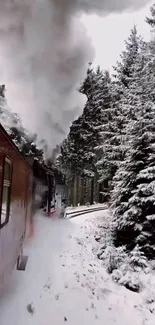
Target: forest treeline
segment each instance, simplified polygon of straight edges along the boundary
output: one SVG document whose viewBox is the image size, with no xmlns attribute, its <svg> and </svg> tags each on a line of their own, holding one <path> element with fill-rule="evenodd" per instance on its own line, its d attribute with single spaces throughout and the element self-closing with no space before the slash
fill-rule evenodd
<svg viewBox="0 0 155 325">
<path fill-rule="evenodd" d="M 138 244 L 149 257 L 155 256 L 155 140 L 155 39 L 154 35 L 155 25 L 155 5 L 152 5 L 150 16 L 145 22 L 150 25 L 151 40 L 147 42 L 138 34 L 136 24 L 132 29 L 128 38 L 125 42 L 125 48 L 114 68 L 114 72 L 111 76 L 108 71 L 102 71 L 99 66 L 95 69 L 89 64 L 86 78 L 81 86 L 80 91 L 87 96 L 87 101 L 81 116 L 71 124 L 69 135 L 63 142 L 58 162 L 59 168 L 65 173 L 69 188 L 69 203 L 73 205 L 108 201 L 113 210 L 114 231 L 113 235 L 115 246 L 124 245 L 132 250 Z"/>
</svg>

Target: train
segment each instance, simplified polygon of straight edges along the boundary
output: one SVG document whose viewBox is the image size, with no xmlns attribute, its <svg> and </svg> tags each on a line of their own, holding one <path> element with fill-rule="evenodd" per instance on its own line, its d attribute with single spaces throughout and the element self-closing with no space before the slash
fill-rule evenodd
<svg viewBox="0 0 155 325">
<path fill-rule="evenodd" d="M 10 278 L 12 272 L 15 267 L 20 271 L 24 271 L 26 268 L 28 257 L 23 252 L 23 246 L 28 224 L 31 225 L 35 213 L 37 209 L 45 205 L 49 213 L 52 197 L 54 194 L 54 174 L 52 169 L 40 163 L 32 157 L 24 157 L 20 152 L 2 125 L 0 123 L 0 291 L 5 288 L 5 286 Z"/>
</svg>

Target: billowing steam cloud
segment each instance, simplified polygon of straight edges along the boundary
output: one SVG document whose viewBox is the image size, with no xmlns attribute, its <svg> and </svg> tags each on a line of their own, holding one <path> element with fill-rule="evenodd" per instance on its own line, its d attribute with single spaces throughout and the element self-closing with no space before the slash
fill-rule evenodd
<svg viewBox="0 0 155 325">
<path fill-rule="evenodd" d="M 93 60 L 94 54 L 94 50 L 83 26 L 80 20 L 81 13 L 93 13 L 104 14 L 139 8 L 150 1 L 144 0 L 0 0 L 0 70 L 1 82 L 6 84 L 8 91 L 8 97 L 13 110 L 21 114 L 24 124 L 33 132 L 38 134 L 38 141 L 46 140 L 49 154 L 55 146 L 62 141 L 68 131 L 71 121 L 79 115 L 86 99 L 83 95 L 79 94 L 77 90 L 85 76 L 87 67 L 89 61 Z"/>
</svg>

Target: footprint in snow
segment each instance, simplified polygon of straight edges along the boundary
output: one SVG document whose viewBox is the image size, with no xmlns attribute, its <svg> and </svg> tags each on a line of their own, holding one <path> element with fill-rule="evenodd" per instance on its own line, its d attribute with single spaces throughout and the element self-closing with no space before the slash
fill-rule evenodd
<svg viewBox="0 0 155 325">
<path fill-rule="evenodd" d="M 94 303 L 92 301 L 91 306 L 91 308 L 94 309 L 95 307 Z"/>
<path fill-rule="evenodd" d="M 35 310 L 33 306 L 33 303 L 29 303 L 27 306 L 27 310 L 32 316 L 34 314 Z"/>
<path fill-rule="evenodd" d="M 80 278 L 80 274 L 77 272 L 75 272 L 75 275 L 78 277 L 76 278 Z"/>
<path fill-rule="evenodd" d="M 78 245 L 83 245 L 83 241 L 81 239 L 77 238 L 76 240 Z"/>
<path fill-rule="evenodd" d="M 44 287 L 44 289 L 46 289 L 50 290 L 51 286 L 51 284 L 45 284 Z"/>
<path fill-rule="evenodd" d="M 106 296 L 111 293 L 111 290 L 110 290 L 106 288 L 102 288 L 100 289 L 100 293 L 102 296 Z"/>
<path fill-rule="evenodd" d="M 97 272 L 93 269 L 88 269 L 88 272 L 94 274 Z"/>
<path fill-rule="evenodd" d="M 55 299 L 58 300 L 59 300 L 59 294 L 57 294 L 56 296 L 55 294 Z"/>
</svg>

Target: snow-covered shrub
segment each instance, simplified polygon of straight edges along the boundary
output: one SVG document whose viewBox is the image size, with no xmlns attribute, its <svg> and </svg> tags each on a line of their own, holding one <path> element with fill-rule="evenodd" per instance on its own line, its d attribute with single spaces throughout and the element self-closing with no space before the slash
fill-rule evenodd
<svg viewBox="0 0 155 325">
<path fill-rule="evenodd" d="M 118 270 L 114 270 L 112 273 L 112 278 L 114 282 L 118 283 L 121 279 L 123 275 L 121 271 L 117 269 Z"/>
<path fill-rule="evenodd" d="M 103 236 L 105 243 L 102 242 L 102 250 L 100 247 L 100 258 L 103 262 L 103 264 L 109 274 L 111 274 L 113 281 L 117 283 L 126 287 L 126 288 L 135 292 L 139 292 L 143 287 L 143 278 L 141 275 L 145 276 L 147 273 L 147 269 L 149 273 L 151 268 L 149 268 L 147 259 L 144 254 L 140 249 L 138 245 L 130 252 L 127 251 L 125 246 L 116 247 L 112 245 L 112 242 L 106 242 L 106 237 Z M 107 235 L 108 239 L 111 238 L 109 233 Z"/>
<path fill-rule="evenodd" d="M 109 260 L 107 268 L 107 272 L 110 274 L 115 270 L 118 268 L 118 263 L 117 259 L 114 255 L 110 255 L 109 258 Z"/>
<path fill-rule="evenodd" d="M 147 259 L 143 252 L 141 252 L 138 245 L 132 250 L 134 251 L 131 251 L 129 255 L 130 262 L 131 268 L 132 266 L 134 270 L 135 269 L 138 267 L 142 268 L 146 268 L 148 265 Z"/>
<path fill-rule="evenodd" d="M 119 247 L 117 248 L 113 246 L 110 246 L 106 248 L 102 254 L 102 259 L 108 273 L 111 274 L 113 281 L 119 284 L 124 286 L 128 289 L 137 292 L 142 288 L 142 282 L 139 275 L 140 273 L 141 268 L 146 268 L 148 264 L 146 259 L 143 253 L 139 251 L 139 247 L 137 246 L 133 251 L 129 253 L 125 250 L 125 246 Z"/>
<path fill-rule="evenodd" d="M 128 289 L 135 292 L 139 292 L 140 290 L 143 286 L 138 273 L 133 273 L 135 272 L 131 273 L 130 271 L 127 271 L 125 275 L 119 280 L 119 284 L 123 285 Z"/>
</svg>

